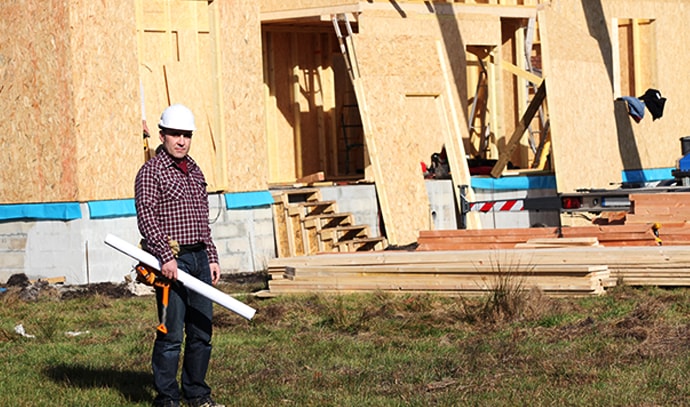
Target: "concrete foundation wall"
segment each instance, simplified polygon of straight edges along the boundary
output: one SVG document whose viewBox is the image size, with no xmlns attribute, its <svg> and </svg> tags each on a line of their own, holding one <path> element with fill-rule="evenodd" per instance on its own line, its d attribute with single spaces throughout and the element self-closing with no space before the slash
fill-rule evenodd
<svg viewBox="0 0 690 407">
<path fill-rule="evenodd" d="M 82 218 L 71 221 L 13 221 L 0 223 L 0 283 L 5 283 L 12 274 L 24 273 L 31 279 L 65 276 L 67 284 L 81 284 L 103 282 L 121 282 L 137 262 L 104 244 L 106 234 L 112 234 L 136 245 L 140 238 L 135 216 L 100 219 L 91 219 L 88 204 L 81 203 Z M 276 256 L 272 213 L 269 205 L 247 209 L 227 209 L 222 193 L 209 196 L 211 230 L 219 252 L 221 267 L 224 273 L 256 272 L 266 270 L 268 260 Z M 339 211 L 352 213 L 357 224 L 369 225 L 371 236 L 381 236 L 380 218 L 374 184 L 321 187 L 323 200 L 336 200 Z M 458 229 L 452 182 L 448 180 L 427 180 L 426 185 L 430 201 L 429 213 L 434 229 Z M 551 225 L 551 220 L 544 221 L 539 214 L 525 212 L 481 213 L 484 228 L 517 227 L 528 227 L 539 221 Z M 512 191 L 490 192 L 478 190 L 480 199 L 507 199 L 525 197 L 528 191 Z M 530 196 L 552 192 L 529 190 Z"/>
</svg>

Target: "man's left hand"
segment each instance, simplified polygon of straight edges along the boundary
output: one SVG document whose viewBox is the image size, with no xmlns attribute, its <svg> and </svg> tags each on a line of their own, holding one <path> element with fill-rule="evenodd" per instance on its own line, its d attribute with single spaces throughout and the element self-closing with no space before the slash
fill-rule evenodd
<svg viewBox="0 0 690 407">
<path fill-rule="evenodd" d="M 216 285 L 220 279 L 221 273 L 220 267 L 218 263 L 210 263 L 209 267 L 210 267 L 212 281 L 212 285 Z"/>
</svg>

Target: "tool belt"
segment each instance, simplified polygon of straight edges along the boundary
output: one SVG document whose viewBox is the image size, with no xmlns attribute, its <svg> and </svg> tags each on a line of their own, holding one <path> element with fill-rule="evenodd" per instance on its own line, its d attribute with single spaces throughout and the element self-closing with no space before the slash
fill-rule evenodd
<svg viewBox="0 0 690 407">
<path fill-rule="evenodd" d="M 205 243 L 201 242 L 189 245 L 180 245 L 179 247 L 179 251 L 178 255 L 181 255 L 187 253 L 192 253 L 202 251 L 206 249 L 206 247 Z"/>
</svg>

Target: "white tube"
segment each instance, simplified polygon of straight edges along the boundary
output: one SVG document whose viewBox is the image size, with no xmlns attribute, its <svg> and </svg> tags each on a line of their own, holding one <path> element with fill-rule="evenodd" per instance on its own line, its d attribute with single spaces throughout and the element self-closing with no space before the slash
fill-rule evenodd
<svg viewBox="0 0 690 407">
<path fill-rule="evenodd" d="M 210 285 L 199 280 L 178 268 L 178 280 L 190 289 L 198 293 L 245 318 L 251 320 L 255 314 L 256 310 Z M 157 258 L 141 249 L 109 233 L 104 240 L 106 244 L 123 253 L 153 268 L 160 272 L 160 264 Z"/>
</svg>

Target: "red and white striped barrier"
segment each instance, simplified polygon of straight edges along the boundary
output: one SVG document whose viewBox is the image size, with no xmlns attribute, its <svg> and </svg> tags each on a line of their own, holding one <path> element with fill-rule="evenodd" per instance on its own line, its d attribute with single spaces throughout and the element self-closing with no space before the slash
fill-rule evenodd
<svg viewBox="0 0 690 407">
<path fill-rule="evenodd" d="M 482 212 L 486 212 L 511 211 L 520 211 L 524 210 L 524 200 L 520 199 L 514 199 L 510 200 L 489 201 L 479 202 L 470 202 L 470 211 Z"/>
</svg>

